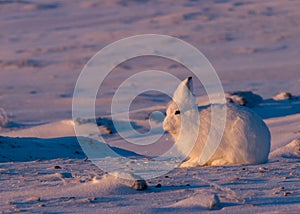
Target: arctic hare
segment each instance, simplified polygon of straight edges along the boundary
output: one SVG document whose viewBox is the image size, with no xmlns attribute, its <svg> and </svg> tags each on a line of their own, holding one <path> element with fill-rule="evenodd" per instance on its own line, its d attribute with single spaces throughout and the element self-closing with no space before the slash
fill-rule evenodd
<svg viewBox="0 0 300 214">
<path fill-rule="evenodd" d="M 270 133 L 268 128 L 266 125 L 258 115 L 248 108 L 232 104 L 221 104 L 213 105 L 219 108 L 226 108 L 226 120 L 224 132 L 219 145 L 209 158 L 204 162 L 200 162 L 202 152 L 210 131 L 210 127 L 215 125 L 211 123 L 211 115 L 212 107 L 198 108 L 192 93 L 192 78 L 188 77 L 180 83 L 173 95 L 173 100 L 168 105 L 166 111 L 166 116 L 163 123 L 164 130 L 169 132 L 175 141 L 175 144 L 178 148 L 178 150 L 186 150 L 184 143 L 189 136 L 188 134 L 181 138 L 183 142 L 177 143 L 181 129 L 182 116 L 188 112 L 179 110 L 179 106 L 194 105 L 196 106 L 195 110 L 199 116 L 200 124 L 195 130 L 198 130 L 194 146 L 190 151 L 187 159 L 179 167 L 193 167 L 201 165 L 218 165 L 241 164 L 256 164 L 263 163 L 267 161 L 270 148 Z"/>
</svg>

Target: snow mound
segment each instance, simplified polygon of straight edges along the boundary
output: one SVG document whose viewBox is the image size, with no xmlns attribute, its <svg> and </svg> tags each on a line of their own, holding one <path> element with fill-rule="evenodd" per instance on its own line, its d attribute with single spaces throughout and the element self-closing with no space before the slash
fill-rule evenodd
<svg viewBox="0 0 300 214">
<path fill-rule="evenodd" d="M 186 211 L 195 211 L 208 210 L 212 210 L 221 208 L 219 199 L 217 195 L 213 193 L 209 193 L 204 191 L 198 190 L 187 198 L 184 199 L 167 206 L 165 208 L 169 210 L 175 211 L 178 209 L 183 209 Z"/>
<path fill-rule="evenodd" d="M 228 103 L 234 103 L 242 106 L 251 107 L 251 108 L 256 106 L 263 101 L 262 97 L 259 95 L 255 94 L 251 91 L 236 91 L 238 92 L 226 93 L 225 96 L 226 98 Z"/>
<path fill-rule="evenodd" d="M 300 158 L 300 139 L 295 139 L 288 144 L 284 146 L 277 149 L 270 153 L 270 157 L 272 158 L 276 157 L 291 158 Z"/>
<path fill-rule="evenodd" d="M 4 109 L 0 108 L 0 130 L 3 126 L 4 128 L 8 122 L 8 119 Z"/>
<path fill-rule="evenodd" d="M 288 92 L 282 92 L 273 97 L 273 100 L 279 101 L 282 100 L 289 100 L 293 98 L 292 94 Z"/>
<path fill-rule="evenodd" d="M 62 120 L 54 122 L 36 126 L 29 128 L 22 129 L 1 133 L 2 136 L 13 137 L 28 137 L 49 138 L 55 138 L 60 137 L 75 136 L 76 134 L 74 129 L 75 123 L 74 121 L 70 119 L 65 119 L 67 120 Z M 111 134 L 113 129 L 111 126 L 112 126 L 112 121 L 105 118 L 96 118 L 97 125 L 99 130 L 99 134 L 105 135 L 107 134 Z M 89 123 L 94 120 L 91 119 L 90 120 L 82 121 L 75 121 L 80 124 L 83 123 Z M 2 124 L 1 115 L 1 108 L 0 110 L 0 128 Z"/>
<path fill-rule="evenodd" d="M 84 197 L 92 197 L 106 195 L 125 195 L 137 193 L 137 191 L 129 185 L 122 180 L 114 176 L 107 174 L 102 177 L 103 178 L 97 179 L 95 178 L 94 180 L 74 186 L 73 186 L 67 190 L 62 194 L 66 195 L 70 195 Z"/>
<path fill-rule="evenodd" d="M 71 136 L 75 136 L 74 125 L 74 124 L 73 120 L 63 120 L 55 122 L 29 128 L 12 131 L 3 133 L 1 133 L 2 136 L 13 137 L 30 137 L 47 138 L 62 137 Z"/>
</svg>

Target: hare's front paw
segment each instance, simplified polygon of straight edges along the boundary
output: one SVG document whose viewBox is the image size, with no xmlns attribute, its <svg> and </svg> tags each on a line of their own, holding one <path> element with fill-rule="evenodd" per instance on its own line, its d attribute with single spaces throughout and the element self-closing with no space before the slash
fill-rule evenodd
<svg viewBox="0 0 300 214">
<path fill-rule="evenodd" d="M 181 163 L 179 167 L 182 168 L 188 168 L 195 167 L 199 166 L 199 163 L 197 161 L 193 160 L 194 161 L 188 161 Z"/>
<path fill-rule="evenodd" d="M 215 166 L 220 166 L 227 165 L 231 164 L 231 163 L 224 159 L 215 159 L 217 160 L 213 160 L 211 163 L 211 164 L 208 165 Z"/>
</svg>

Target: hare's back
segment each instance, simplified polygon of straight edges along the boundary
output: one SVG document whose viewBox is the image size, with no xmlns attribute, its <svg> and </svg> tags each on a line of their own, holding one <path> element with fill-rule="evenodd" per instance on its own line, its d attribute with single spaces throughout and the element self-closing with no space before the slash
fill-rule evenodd
<svg viewBox="0 0 300 214">
<path fill-rule="evenodd" d="M 225 105 L 215 105 L 207 107 L 199 107 L 200 118 L 202 123 L 205 124 L 209 124 L 210 126 L 212 115 L 212 108 L 214 108 L 217 110 L 213 111 L 216 115 L 213 115 L 217 118 L 217 122 L 221 122 L 225 113 L 226 120 L 226 129 L 231 128 L 227 126 L 231 126 L 232 128 L 232 125 L 244 127 L 250 129 L 254 127 L 255 126 L 261 126 L 267 128 L 265 124 L 261 118 L 253 111 L 251 109 L 233 104 L 227 104 Z"/>
<path fill-rule="evenodd" d="M 226 123 L 221 142 L 215 155 L 215 158 L 220 158 L 222 157 L 228 160 L 229 163 L 261 163 L 266 161 L 267 159 L 270 148 L 270 133 L 268 128 L 261 118 L 253 111 L 246 107 L 239 106 L 232 104 L 226 105 L 218 105 L 213 107 L 219 108 L 226 108 Z M 209 107 L 200 111 L 200 116 L 201 120 L 200 125 L 200 132 L 203 136 L 208 134 L 210 129 L 216 127 L 214 124 L 211 124 L 211 107 Z"/>
</svg>

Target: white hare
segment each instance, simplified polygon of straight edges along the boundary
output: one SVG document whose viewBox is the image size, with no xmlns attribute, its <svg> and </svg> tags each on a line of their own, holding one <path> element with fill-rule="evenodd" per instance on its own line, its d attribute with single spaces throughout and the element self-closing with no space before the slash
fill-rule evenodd
<svg viewBox="0 0 300 214">
<path fill-rule="evenodd" d="M 200 162 L 201 156 L 206 155 L 202 153 L 207 139 L 210 132 L 211 125 L 214 126 L 211 122 L 211 112 L 212 107 L 203 108 L 198 110 L 195 100 L 192 94 L 192 78 L 188 77 L 180 83 L 173 95 L 173 100 L 168 105 L 166 111 L 166 116 L 163 123 L 164 130 L 169 132 L 175 141 L 178 150 L 190 151 L 188 157 L 179 167 L 193 167 L 201 165 L 218 165 L 241 164 L 257 164 L 267 162 L 270 149 L 270 133 L 268 128 L 261 118 L 251 110 L 245 107 L 239 106 L 232 104 L 222 104 L 216 106 L 219 108 L 226 108 L 226 120 L 224 132 L 222 137 L 220 143 L 205 162 Z M 198 131 L 194 147 L 189 150 L 185 144 L 185 140 L 191 134 L 187 134 L 183 137 L 181 137 L 181 142 L 177 143 L 181 133 L 183 135 L 181 127 L 181 123 L 183 114 L 188 114 L 188 110 L 181 111 L 182 109 L 192 105 L 196 106 L 195 110 L 199 116 L 200 126 L 193 130 L 193 132 Z M 188 132 L 193 129 L 188 127 Z M 210 148 L 208 144 L 208 152 Z"/>
</svg>

